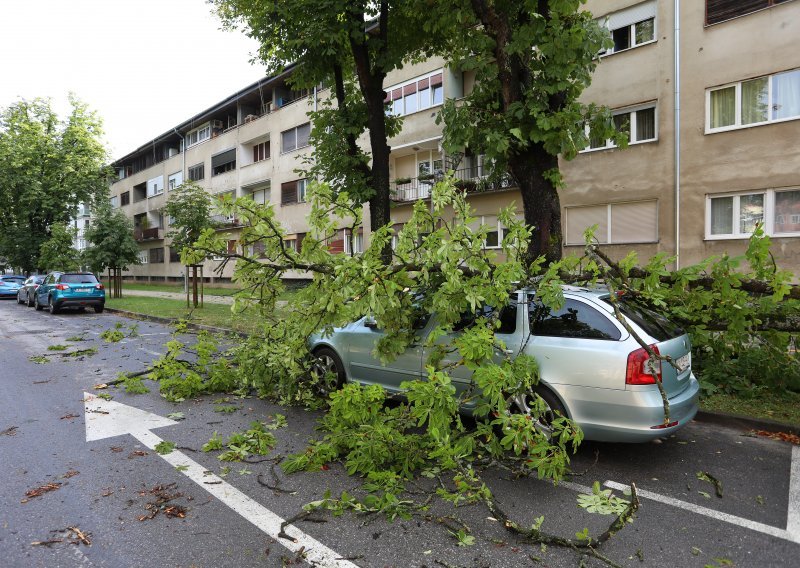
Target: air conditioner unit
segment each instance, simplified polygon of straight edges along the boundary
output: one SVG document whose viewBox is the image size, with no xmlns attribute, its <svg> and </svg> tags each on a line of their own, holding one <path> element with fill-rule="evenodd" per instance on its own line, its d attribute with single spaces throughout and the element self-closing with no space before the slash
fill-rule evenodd
<svg viewBox="0 0 800 568">
<path fill-rule="evenodd" d="M 223 122 L 220 120 L 212 120 L 211 122 L 210 120 L 211 127 L 215 129 L 222 129 L 223 127 Z"/>
</svg>

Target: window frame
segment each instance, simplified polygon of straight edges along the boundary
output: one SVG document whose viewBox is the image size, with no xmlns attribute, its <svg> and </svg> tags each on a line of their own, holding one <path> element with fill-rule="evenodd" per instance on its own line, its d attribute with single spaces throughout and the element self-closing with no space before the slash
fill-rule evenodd
<svg viewBox="0 0 800 568">
<path fill-rule="evenodd" d="M 654 0 L 640 2 L 637 4 L 606 14 L 605 19 L 602 25 L 607 28 L 610 38 L 614 40 L 614 32 L 627 28 L 629 40 L 629 46 L 618 50 L 613 47 L 599 53 L 599 57 L 604 57 L 625 52 L 657 42 L 659 33 L 657 4 Z M 631 14 L 638 8 L 645 8 L 646 3 L 653 7 L 653 16 L 649 17 L 616 27 L 612 28 L 611 17 L 623 14 Z M 653 23 L 653 32 L 652 39 L 636 44 L 636 28 L 642 23 L 652 21 Z"/>
<path fill-rule="evenodd" d="M 189 181 L 199 181 L 205 179 L 205 162 L 201 162 L 189 167 L 187 171 L 187 177 Z M 199 177 L 193 177 L 193 172 L 199 171 L 200 175 Z"/>
<path fill-rule="evenodd" d="M 406 81 L 389 86 L 384 89 L 387 94 L 385 101 L 386 113 L 393 116 L 405 116 L 428 110 L 443 104 L 444 96 L 444 78 L 443 67 L 415 77 Z M 406 98 L 413 95 L 415 102 L 415 107 L 411 110 L 406 110 Z M 431 85 L 431 80 L 441 74 L 441 81 L 435 85 Z M 425 101 L 420 94 L 426 90 Z M 396 106 L 399 101 L 401 108 L 398 113 Z M 395 94 L 399 91 L 400 96 L 395 99 Z M 414 92 L 409 91 L 413 86 Z"/>
<path fill-rule="evenodd" d="M 763 227 L 765 234 L 771 237 L 787 238 L 800 237 L 800 231 L 777 232 L 775 228 L 776 206 L 776 195 L 781 193 L 796 192 L 800 193 L 800 187 L 782 187 L 710 194 L 705 195 L 705 240 L 711 241 L 722 240 L 736 240 L 749 239 L 753 234 L 739 231 L 740 215 L 741 211 L 740 201 L 742 196 L 763 195 Z M 715 199 L 733 197 L 732 224 L 733 232 L 729 234 L 711 234 L 711 201 Z"/>
<path fill-rule="evenodd" d="M 743 129 L 796 120 L 800 120 L 800 113 L 794 116 L 782 118 L 772 118 L 776 109 L 773 100 L 773 81 L 774 77 L 785 73 L 800 72 L 800 67 L 780 71 L 775 73 L 746 78 L 738 81 L 712 87 L 706 89 L 705 96 L 705 134 L 711 134 Z M 765 121 L 742 124 L 742 85 L 747 82 L 767 78 L 768 82 L 767 89 L 768 113 Z M 734 124 L 725 126 L 711 127 L 711 93 L 735 87 L 735 117 Z"/>
<path fill-rule="evenodd" d="M 791 0 L 766 0 L 768 5 L 761 7 L 755 8 L 735 14 L 735 15 L 709 23 L 709 19 L 708 0 L 706 0 L 704 8 L 704 26 L 707 27 L 717 25 L 755 13 L 771 9 L 789 2 Z"/>
<path fill-rule="evenodd" d="M 659 139 L 659 112 L 657 103 L 654 101 L 629 107 L 624 107 L 612 110 L 612 118 L 618 116 L 625 114 L 631 114 L 631 119 L 629 125 L 630 136 L 629 137 L 628 146 L 657 142 Z M 654 131 L 654 137 L 642 140 L 634 139 L 637 131 L 638 119 L 638 112 L 653 109 Z M 588 140 L 588 144 L 586 148 L 578 152 L 581 153 L 586 153 L 617 148 L 618 146 L 610 139 L 605 139 L 605 145 L 591 148 L 591 134 L 590 127 L 587 123 L 584 130 Z"/>
<path fill-rule="evenodd" d="M 210 121 L 188 132 L 185 136 L 186 144 L 186 148 L 189 148 L 201 143 L 211 138 L 211 124 Z"/>
<path fill-rule="evenodd" d="M 281 155 L 290 153 L 310 146 L 310 133 L 311 127 L 310 122 L 306 122 L 281 132 Z M 299 146 L 297 142 L 299 129 L 307 126 L 309 129 L 309 137 L 303 146 Z M 290 148 L 285 148 L 284 136 L 292 131 L 294 138 L 294 146 Z"/>
<path fill-rule="evenodd" d="M 607 227 L 605 240 L 601 240 L 597 234 L 594 234 L 600 244 L 615 245 L 648 244 L 655 244 L 659 242 L 660 236 L 659 222 L 660 216 L 660 203 L 659 199 L 642 199 L 640 200 L 624 201 L 583 205 L 568 206 L 564 208 L 563 227 L 563 234 L 564 246 L 584 246 L 584 242 L 568 242 L 569 229 L 568 225 L 569 221 L 569 209 L 575 209 L 606 206 L 606 211 Z M 654 232 L 655 236 L 654 240 L 643 240 L 618 242 L 612 241 L 612 236 L 613 226 L 612 222 L 613 216 L 613 206 L 618 205 L 641 204 L 643 203 L 654 203 L 656 224 Z"/>
</svg>

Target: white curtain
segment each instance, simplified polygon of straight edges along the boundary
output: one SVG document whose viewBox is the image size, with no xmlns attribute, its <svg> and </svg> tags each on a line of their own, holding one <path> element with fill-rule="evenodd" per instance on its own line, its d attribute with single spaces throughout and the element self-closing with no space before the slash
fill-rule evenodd
<svg viewBox="0 0 800 568">
<path fill-rule="evenodd" d="M 773 75 L 773 120 L 800 116 L 800 69 Z"/>
</svg>

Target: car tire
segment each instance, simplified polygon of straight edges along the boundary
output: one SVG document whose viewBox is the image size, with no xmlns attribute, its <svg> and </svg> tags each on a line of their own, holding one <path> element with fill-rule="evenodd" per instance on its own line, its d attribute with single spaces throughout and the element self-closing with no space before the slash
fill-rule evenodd
<svg viewBox="0 0 800 568">
<path fill-rule="evenodd" d="M 59 313 L 59 308 L 55 305 L 53 301 L 52 296 L 48 296 L 48 310 L 51 315 L 55 315 L 55 314 Z"/>
<path fill-rule="evenodd" d="M 547 408 L 544 414 L 537 419 L 536 424 L 536 429 L 543 433 L 549 438 L 552 433 L 551 424 L 557 415 L 568 417 L 565 407 L 550 389 L 542 385 L 538 385 L 521 400 L 518 400 L 513 403 L 515 407 L 514 411 L 529 414 L 530 412 L 530 400 L 537 395 L 543 400 Z"/>
<path fill-rule="evenodd" d="M 39 311 L 43 310 L 44 306 L 42 306 L 39 302 L 38 298 L 38 294 L 35 294 L 34 297 L 34 306 L 37 311 Z"/>
<path fill-rule="evenodd" d="M 26 303 L 20 298 L 19 292 L 17 295 L 17 302 L 18 304 L 22 304 Z"/>
<path fill-rule="evenodd" d="M 322 394 L 327 395 L 339 389 L 346 383 L 346 375 L 343 363 L 337 353 L 333 350 L 326 347 L 318 348 L 314 353 L 315 360 L 312 370 L 320 376 L 324 377 L 329 376 L 328 380 L 323 380 L 320 385 L 320 390 Z"/>
<path fill-rule="evenodd" d="M 34 302 L 31 297 L 30 293 L 28 293 L 27 296 L 27 306 L 30 307 L 34 307 Z"/>
<path fill-rule="evenodd" d="M 94 311 L 99 314 L 104 312 L 104 306 L 102 305 L 96 305 L 98 306 L 94 306 Z"/>
</svg>

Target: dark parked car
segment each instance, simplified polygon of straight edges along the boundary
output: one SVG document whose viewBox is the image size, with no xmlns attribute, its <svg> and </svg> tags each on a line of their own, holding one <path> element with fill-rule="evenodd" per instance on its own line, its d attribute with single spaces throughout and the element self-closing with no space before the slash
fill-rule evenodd
<svg viewBox="0 0 800 568">
<path fill-rule="evenodd" d="M 0 298 L 10 298 L 16 296 L 19 289 L 25 281 L 25 277 L 17 275 L 0 275 Z"/>
<path fill-rule="evenodd" d="M 105 297 L 104 287 L 92 273 L 78 272 L 53 272 L 48 274 L 34 294 L 34 306 L 38 311 L 47 306 L 51 314 L 57 313 L 63 308 L 77 308 L 81 309 L 91 306 L 98 313 L 102 313 L 104 309 Z"/>
<path fill-rule="evenodd" d="M 17 293 L 17 302 L 20 304 L 27 304 L 28 307 L 34 307 L 34 296 L 35 292 L 44 280 L 45 276 L 43 275 L 33 275 L 28 278 L 19 289 Z"/>
<path fill-rule="evenodd" d="M 560 310 L 550 310 L 539 302 L 533 291 L 522 290 L 514 294 L 510 302 L 501 312 L 496 337 L 503 341 L 510 355 L 522 353 L 535 357 L 539 365 L 542 380 L 535 390 L 549 408 L 539 428 L 547 432 L 549 416 L 560 413 L 578 422 L 588 440 L 620 442 L 643 442 L 669 435 L 686 426 L 694 417 L 698 409 L 699 384 L 692 373 L 690 339 L 684 331 L 659 314 L 621 298 L 619 305 L 632 329 L 658 354 L 670 356 L 674 363 L 650 362 L 648 354 L 616 318 L 607 292 L 566 286 L 564 290 L 565 304 Z M 435 317 L 419 321 L 415 330 L 419 339 L 391 363 L 383 364 L 374 355 L 375 344 L 384 335 L 371 318 L 366 317 L 335 330 L 329 336 L 319 335 L 312 337 L 310 345 L 319 362 L 319 370 L 329 372 L 341 382 L 381 385 L 390 392 L 400 392 L 402 381 L 426 378 L 425 363 L 432 348 L 426 347 L 424 339 L 436 324 Z M 472 373 L 465 366 L 456 366 L 450 373 L 458 395 L 468 390 Z M 662 383 L 669 400 L 670 422 L 665 425 L 662 399 L 656 383 L 657 379 Z M 456 352 L 444 356 L 443 365 L 457 365 L 460 355 Z M 514 402 L 520 411 L 529 413 L 529 397 Z M 450 342 L 457 331 L 437 341 Z"/>
</svg>

